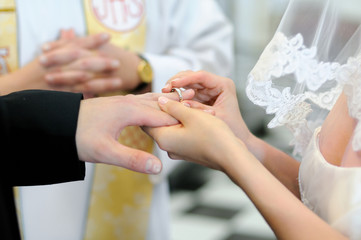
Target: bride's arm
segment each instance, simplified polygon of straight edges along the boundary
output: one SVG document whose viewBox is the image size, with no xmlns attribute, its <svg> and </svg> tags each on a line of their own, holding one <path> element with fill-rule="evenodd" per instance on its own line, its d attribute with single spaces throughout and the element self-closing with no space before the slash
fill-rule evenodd
<svg viewBox="0 0 361 240">
<path fill-rule="evenodd" d="M 235 136 L 227 125 L 218 118 L 195 109 L 191 109 L 184 106 L 180 103 L 162 98 L 159 99 L 161 109 L 179 120 L 181 124 L 173 126 L 146 130 L 157 142 L 162 149 L 168 151 L 169 155 L 174 159 L 183 159 L 225 172 L 238 186 L 242 188 L 263 216 L 275 233 L 278 239 L 345 239 L 342 235 L 331 227 L 312 212 L 265 168 L 257 158 L 249 151 L 244 143 Z M 287 158 L 260 142 L 256 142 L 266 150 L 261 154 L 270 154 L 266 158 L 267 164 L 271 162 L 271 157 L 280 158 L 275 160 L 275 162 L 281 162 Z"/>
<path fill-rule="evenodd" d="M 298 198 L 300 198 L 300 194 L 298 180 L 298 174 L 299 170 L 300 162 L 296 160 L 287 154 L 276 148 L 267 143 L 261 139 L 251 135 L 248 141 L 245 143 L 249 151 L 262 163 L 264 167 L 278 179 L 282 184 Z"/>
<path fill-rule="evenodd" d="M 292 194 L 268 171 L 260 164 L 250 152 L 242 151 L 238 148 L 231 151 L 227 154 L 225 162 L 229 164 L 223 168 L 227 174 L 236 184 L 242 188 L 263 216 L 275 233 L 278 239 L 347 239 L 331 227 L 310 210 L 298 199 Z M 237 159 L 237 161 L 231 161 L 231 159 Z"/>
</svg>

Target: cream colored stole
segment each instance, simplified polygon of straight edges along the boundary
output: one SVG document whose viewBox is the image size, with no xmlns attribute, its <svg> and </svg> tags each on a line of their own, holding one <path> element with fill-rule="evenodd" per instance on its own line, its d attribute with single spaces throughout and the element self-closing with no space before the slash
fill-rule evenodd
<svg viewBox="0 0 361 240">
<path fill-rule="evenodd" d="M 149 210 L 151 202 L 152 186 L 148 175 L 134 172 L 117 167 L 104 165 L 96 165 L 88 215 L 88 221 L 85 236 L 85 240 L 94 240 L 99 239 L 110 240 L 114 239 L 135 240 L 144 240 L 146 237 L 149 215 Z M 145 12 L 144 2 L 140 0 L 117 1 L 107 0 L 102 1 L 88 0 L 84 0 L 86 19 L 88 34 L 92 34 L 106 31 L 112 35 L 111 43 L 121 47 L 126 48 L 135 52 L 140 52 L 144 51 L 146 33 Z M 131 147 L 141 149 L 145 151 L 152 152 L 153 148 L 153 142 L 150 137 L 143 132 L 139 127 L 128 127 L 122 131 L 119 141 L 123 144 Z"/>
</svg>

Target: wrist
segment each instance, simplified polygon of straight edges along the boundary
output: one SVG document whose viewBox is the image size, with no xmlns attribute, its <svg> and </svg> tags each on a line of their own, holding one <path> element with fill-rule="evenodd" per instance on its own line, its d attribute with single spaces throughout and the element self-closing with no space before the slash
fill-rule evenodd
<svg viewBox="0 0 361 240">
<path fill-rule="evenodd" d="M 243 164 L 245 164 L 249 159 L 252 155 L 247 148 L 243 141 L 239 139 L 234 140 L 229 147 L 229 149 L 223 157 L 222 166 L 221 164 L 222 170 L 222 171 L 232 178 L 236 169 L 240 168 L 242 169 Z"/>
<path fill-rule="evenodd" d="M 263 158 L 264 160 L 266 146 L 264 146 L 264 141 L 257 137 L 251 133 L 250 133 L 247 139 L 247 141 L 245 141 L 247 147 L 252 154 L 261 162 L 263 162 Z"/>
<path fill-rule="evenodd" d="M 35 59 L 20 69 L 20 70 L 16 72 L 19 73 L 19 83 L 26 89 L 46 89 L 44 90 L 50 89 L 50 87 L 47 82 L 46 82 L 44 77 L 46 73 L 46 71 L 42 65 L 40 63 L 38 58 L 35 58 Z"/>
<path fill-rule="evenodd" d="M 135 87 L 134 92 L 144 92 L 147 90 L 151 91 L 151 85 L 153 78 L 153 71 L 151 66 L 147 59 L 142 55 L 141 54 L 137 54 L 138 58 L 139 59 L 137 67 L 138 84 L 136 88 Z"/>
</svg>

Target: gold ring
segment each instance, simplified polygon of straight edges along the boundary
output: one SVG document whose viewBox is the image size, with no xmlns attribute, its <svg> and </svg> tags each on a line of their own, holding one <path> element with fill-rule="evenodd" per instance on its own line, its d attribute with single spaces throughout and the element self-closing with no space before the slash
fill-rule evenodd
<svg viewBox="0 0 361 240">
<path fill-rule="evenodd" d="M 172 87 L 171 92 L 177 92 L 177 93 L 179 97 L 179 102 L 183 101 L 182 91 L 178 88 L 173 88 Z"/>
</svg>

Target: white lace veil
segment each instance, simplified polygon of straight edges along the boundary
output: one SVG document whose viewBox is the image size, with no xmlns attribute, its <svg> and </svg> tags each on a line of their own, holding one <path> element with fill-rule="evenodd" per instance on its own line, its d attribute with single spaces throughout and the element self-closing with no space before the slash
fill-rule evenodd
<svg viewBox="0 0 361 240">
<path fill-rule="evenodd" d="M 348 96 L 349 114 L 359 121 L 354 132 L 352 145 L 355 151 L 361 150 L 361 48 L 361 5 L 359 0 L 291 0 L 279 27 L 272 40 L 265 49 L 256 65 L 249 75 L 246 91 L 247 95 L 252 102 L 265 108 L 267 114 L 273 114 L 274 118 L 269 122 L 268 127 L 287 126 L 293 134 L 294 154 L 302 156 L 315 128 L 320 126 L 342 91 Z M 357 8 L 354 15 L 344 9 L 350 6 Z"/>
</svg>

